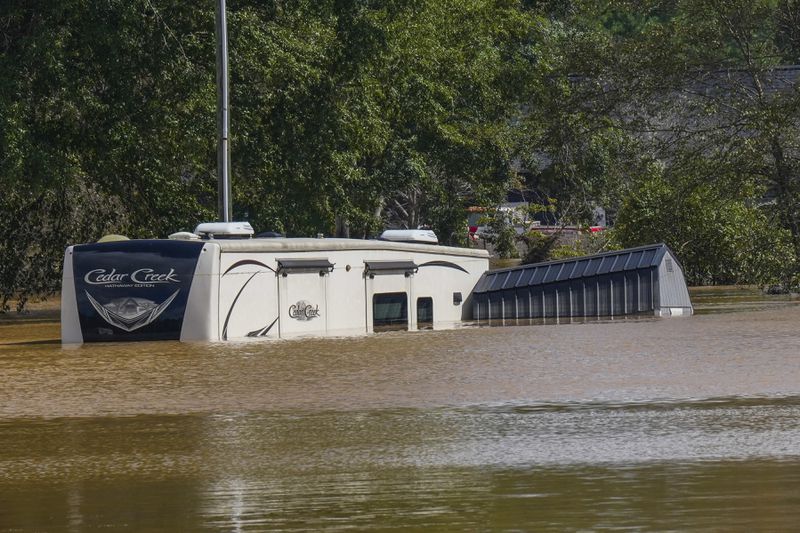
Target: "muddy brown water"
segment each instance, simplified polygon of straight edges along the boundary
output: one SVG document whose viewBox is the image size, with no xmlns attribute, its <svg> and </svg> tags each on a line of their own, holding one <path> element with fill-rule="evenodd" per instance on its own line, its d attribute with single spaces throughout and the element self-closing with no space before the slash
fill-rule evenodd
<svg viewBox="0 0 800 533">
<path fill-rule="evenodd" d="M 566 531 L 604 529 L 726 531 L 796 531 L 800 522 L 800 300 L 792 297 L 770 297 L 742 289 L 693 290 L 697 314 L 690 318 L 645 318 L 382 334 L 359 338 L 211 344 L 166 342 L 60 347 L 56 313 L 45 309 L 28 316 L 0 318 L 0 531 L 192 531 L 337 530 L 341 529 Z"/>
</svg>

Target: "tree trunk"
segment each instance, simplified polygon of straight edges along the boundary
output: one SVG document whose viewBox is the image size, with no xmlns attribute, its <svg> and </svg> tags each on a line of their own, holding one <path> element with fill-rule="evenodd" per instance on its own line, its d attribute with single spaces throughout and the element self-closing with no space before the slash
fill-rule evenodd
<svg viewBox="0 0 800 533">
<path fill-rule="evenodd" d="M 349 221 L 344 216 L 336 214 L 335 219 L 335 237 L 340 238 L 350 238 L 350 225 Z"/>
</svg>

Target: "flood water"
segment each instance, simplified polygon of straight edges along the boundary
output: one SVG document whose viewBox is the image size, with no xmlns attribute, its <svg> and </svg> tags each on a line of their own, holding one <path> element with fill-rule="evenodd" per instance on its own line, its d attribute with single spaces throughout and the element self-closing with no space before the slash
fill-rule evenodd
<svg viewBox="0 0 800 533">
<path fill-rule="evenodd" d="M 723 531 L 796 531 L 800 522 L 800 301 L 790 297 L 765 297 L 754 291 L 712 289 L 692 293 L 698 314 L 689 318 L 642 318 L 566 324 L 522 325 L 411 333 L 385 333 L 363 338 L 212 344 L 150 343 L 89 345 L 63 349 L 53 312 L 0 320 L 0 531 L 188 531 L 201 529 L 235 531 L 348 529 L 564 531 L 605 529 Z"/>
</svg>

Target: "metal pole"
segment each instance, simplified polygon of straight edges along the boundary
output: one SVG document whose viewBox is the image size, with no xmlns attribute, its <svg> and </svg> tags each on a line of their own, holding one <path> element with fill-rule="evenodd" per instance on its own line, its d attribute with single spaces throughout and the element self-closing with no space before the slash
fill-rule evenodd
<svg viewBox="0 0 800 533">
<path fill-rule="evenodd" d="M 228 68 L 228 45 L 226 15 L 226 0 L 218 0 L 216 15 L 217 58 L 217 115 L 218 128 L 219 134 L 218 139 L 217 158 L 218 190 L 218 208 L 220 221 L 231 222 L 230 160 L 228 139 L 229 131 L 229 115 Z"/>
</svg>

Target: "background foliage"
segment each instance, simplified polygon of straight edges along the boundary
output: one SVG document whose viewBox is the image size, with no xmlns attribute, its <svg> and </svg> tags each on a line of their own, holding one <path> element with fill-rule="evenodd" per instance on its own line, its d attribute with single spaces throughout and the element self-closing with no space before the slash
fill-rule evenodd
<svg viewBox="0 0 800 533">
<path fill-rule="evenodd" d="M 800 62 L 800 3 L 795 0 L 293 0 L 279 1 L 229 0 L 234 213 L 260 230 L 366 237 L 386 226 L 432 226 L 445 243 L 465 243 L 466 205 L 497 207 L 512 186 L 556 201 L 561 224 L 589 224 L 594 207 L 603 206 L 617 225 L 605 240 L 614 247 L 666 241 L 682 260 L 692 283 L 796 283 L 800 253 L 799 95 L 791 65 Z M 214 3 L 167 0 L 6 0 L 0 8 L 0 302 L 58 291 L 63 248 L 113 231 L 135 237 L 160 237 L 214 218 L 216 204 Z"/>
</svg>

